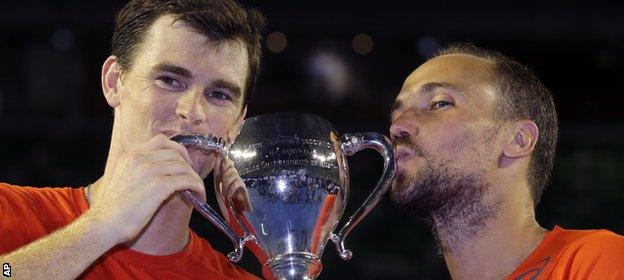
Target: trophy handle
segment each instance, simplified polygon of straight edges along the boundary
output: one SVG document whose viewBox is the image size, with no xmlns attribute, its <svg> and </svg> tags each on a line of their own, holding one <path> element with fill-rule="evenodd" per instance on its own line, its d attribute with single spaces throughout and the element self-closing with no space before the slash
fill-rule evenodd
<svg viewBox="0 0 624 280">
<path fill-rule="evenodd" d="M 218 214 L 215 210 L 211 208 L 208 204 L 199 200 L 189 191 L 185 190 L 178 193 L 191 205 L 206 218 L 226 235 L 230 239 L 234 246 L 234 251 L 228 254 L 228 259 L 233 262 L 237 262 L 241 260 L 245 244 L 254 238 L 252 234 L 245 232 L 243 237 L 239 238 L 234 232 Z"/>
<path fill-rule="evenodd" d="M 234 246 L 234 252 L 228 253 L 228 259 L 233 262 L 238 262 L 242 257 L 245 244 L 249 241 L 255 239 L 253 235 L 245 231 L 240 239 L 236 234 L 227 224 L 215 210 L 206 203 L 198 199 L 190 191 L 186 190 L 178 192 L 184 200 L 200 213 L 214 225 L 218 228 L 230 239 Z M 212 136 L 186 135 L 179 135 L 171 138 L 172 141 L 175 141 L 185 146 L 198 149 L 206 154 L 213 153 L 220 153 L 225 154 L 225 145 L 222 139 Z"/>
<path fill-rule="evenodd" d="M 384 162 L 384 166 L 382 175 L 378 181 L 373 191 L 358 210 L 352 215 L 337 234 L 331 233 L 330 238 L 335 244 L 341 258 L 345 260 L 350 260 L 353 252 L 345 248 L 344 243 L 345 238 L 353 229 L 378 203 L 386 192 L 388 191 L 395 172 L 395 167 L 393 146 L 389 138 L 379 133 L 371 132 L 364 133 L 344 134 L 341 139 L 343 151 L 345 155 L 350 156 L 360 151 L 368 148 L 376 150 L 382 155 Z"/>
</svg>

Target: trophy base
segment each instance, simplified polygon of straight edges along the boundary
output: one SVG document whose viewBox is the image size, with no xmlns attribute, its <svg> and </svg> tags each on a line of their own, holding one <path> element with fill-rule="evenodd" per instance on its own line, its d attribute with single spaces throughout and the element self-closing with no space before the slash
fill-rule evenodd
<svg viewBox="0 0 624 280">
<path fill-rule="evenodd" d="M 316 255 L 305 252 L 298 252 L 294 253 L 290 253 L 281 255 L 270 260 L 265 263 L 262 270 L 263 275 L 266 279 L 275 280 L 311 280 L 316 278 L 320 274 L 322 267 L 320 260 Z"/>
</svg>

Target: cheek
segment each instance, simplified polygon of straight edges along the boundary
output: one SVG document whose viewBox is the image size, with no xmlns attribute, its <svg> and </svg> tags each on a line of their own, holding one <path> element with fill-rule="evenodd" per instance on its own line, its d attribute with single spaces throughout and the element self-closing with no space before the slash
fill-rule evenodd
<svg viewBox="0 0 624 280">
<path fill-rule="evenodd" d="M 493 153 L 494 147 L 484 142 L 484 135 L 478 134 L 473 130 L 466 130 L 461 133 L 455 135 L 449 136 L 448 140 L 442 143 L 440 149 L 444 151 L 440 153 L 440 157 L 446 160 L 450 165 L 463 169 L 466 168 L 473 170 L 484 168 L 495 162 L 491 157 Z"/>
<path fill-rule="evenodd" d="M 461 134 L 452 138 L 451 137 L 447 143 L 446 142 L 447 147 L 446 147 L 450 154 L 460 154 L 472 143 L 473 143 L 474 138 L 472 135 L 466 134 Z"/>
<path fill-rule="evenodd" d="M 141 142 L 145 141 L 151 137 L 153 133 L 154 121 L 158 119 L 156 116 L 161 115 L 164 110 L 163 106 L 164 102 L 155 99 L 149 91 L 133 88 L 121 94 L 123 95 L 115 118 L 119 120 L 122 126 L 121 131 L 127 141 L 136 142 Z"/>
<path fill-rule="evenodd" d="M 234 129 L 235 129 L 234 125 L 238 116 L 238 112 L 234 110 L 214 110 L 212 114 L 208 116 L 208 126 L 209 132 L 221 138 L 228 139 L 228 133 Z"/>
<path fill-rule="evenodd" d="M 156 122 L 169 122 L 175 120 L 176 114 L 176 106 L 177 102 L 176 102 L 175 98 L 174 98 L 161 95 L 152 97 L 150 100 L 148 108 L 149 108 L 149 112 L 145 112 Z"/>
<path fill-rule="evenodd" d="M 435 132 L 435 137 L 428 137 L 428 141 L 432 144 L 429 146 L 434 148 L 434 152 L 437 150 L 438 154 L 451 156 L 456 155 L 465 149 L 471 137 L 471 132 L 463 126 L 450 124 L 436 127 L 433 127 L 428 131 Z"/>
<path fill-rule="evenodd" d="M 447 125 L 449 126 L 439 127 L 435 129 L 441 132 L 436 135 L 436 136 L 429 139 L 431 146 L 433 149 L 427 152 L 433 155 L 451 159 L 464 156 L 471 150 L 471 146 L 477 144 L 478 140 L 473 130 L 461 125 Z"/>
</svg>

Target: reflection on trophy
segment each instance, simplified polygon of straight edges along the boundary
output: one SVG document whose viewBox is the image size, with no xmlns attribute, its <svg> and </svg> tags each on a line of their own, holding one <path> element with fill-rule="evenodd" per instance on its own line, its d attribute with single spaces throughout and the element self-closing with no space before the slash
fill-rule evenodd
<svg viewBox="0 0 624 280">
<path fill-rule="evenodd" d="M 314 115 L 295 113 L 281 113 L 255 117 L 245 120 L 237 139 L 228 148 L 219 138 L 190 135 L 172 138 L 186 146 L 209 152 L 220 152 L 231 160 L 227 170 L 215 170 L 215 189 L 220 207 L 225 218 L 225 222 L 207 205 L 198 201 L 188 192 L 182 192 L 183 197 L 227 235 L 235 245 L 235 252 L 228 255 L 233 262 L 239 260 L 245 243 L 263 265 L 263 275 L 268 279 L 315 279 L 322 269 L 320 258 L 327 241 L 332 239 L 342 259 L 349 260 L 353 254 L 343 246 L 345 238 L 351 231 L 374 207 L 386 192 L 394 174 L 393 149 L 387 137 L 377 133 L 362 133 L 338 135 L 329 122 Z M 363 204 L 338 231 L 334 231 L 345 209 L 349 192 L 349 176 L 346 157 L 366 148 L 376 149 L 384 158 L 384 169 L 381 177 L 373 191 Z"/>
</svg>

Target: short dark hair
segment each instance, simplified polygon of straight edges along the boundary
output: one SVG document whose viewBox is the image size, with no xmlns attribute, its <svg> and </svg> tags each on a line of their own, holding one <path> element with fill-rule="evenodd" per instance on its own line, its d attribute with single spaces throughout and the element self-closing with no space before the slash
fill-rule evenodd
<svg viewBox="0 0 624 280">
<path fill-rule="evenodd" d="M 528 181 L 535 207 L 538 203 L 548 183 L 553 167 L 558 131 L 557 114 L 552 94 L 530 69 L 515 60 L 496 51 L 480 48 L 468 43 L 455 43 L 442 48 L 437 51 L 434 57 L 452 54 L 465 54 L 494 62 L 494 67 L 490 75 L 491 80 L 500 93 L 499 97 L 494 105 L 494 114 L 496 118 L 504 121 L 529 120 L 534 121 L 540 132 L 539 137 L 531 157 L 528 173 Z"/>
<path fill-rule="evenodd" d="M 246 83 L 244 105 L 249 102 L 260 70 L 261 50 L 261 31 L 265 24 L 264 17 L 257 9 L 245 9 L 233 0 L 131 0 L 117 14 L 112 40 L 112 54 L 116 56 L 122 69 L 130 69 L 137 51 L 144 40 L 147 32 L 156 19 L 161 16 L 169 14 L 182 21 L 213 42 L 236 41 L 245 45 L 249 58 L 249 71 Z"/>
</svg>

